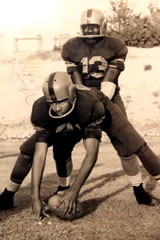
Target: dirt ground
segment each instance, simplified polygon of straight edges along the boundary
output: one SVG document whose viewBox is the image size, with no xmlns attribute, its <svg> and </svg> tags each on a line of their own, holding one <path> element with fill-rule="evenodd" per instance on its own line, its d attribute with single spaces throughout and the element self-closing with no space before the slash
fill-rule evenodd
<svg viewBox="0 0 160 240">
<path fill-rule="evenodd" d="M 30 187 L 30 173 L 26 178 L 22 186 L 15 197 L 15 209 L 0 212 L 0 240 L 8 240 L 12 239 L 27 240 L 52 240 L 107 240 L 160 240 L 160 227 L 159 229 L 160 216 L 159 212 L 160 206 L 152 207 L 138 205 L 133 194 L 132 189 L 128 182 L 128 180 L 121 167 L 119 159 L 109 141 L 102 141 L 100 148 L 99 157 L 96 165 L 94 169 L 81 191 L 79 200 L 82 202 L 84 216 L 71 222 L 67 221 L 61 220 L 54 216 L 44 219 L 40 222 L 36 222 L 32 217 Z M 0 142 L 1 173 L 0 176 L 0 192 L 4 189 L 15 161 L 18 153 L 20 142 L 12 143 Z M 42 199 L 56 189 L 57 185 L 57 179 L 55 171 L 55 165 L 52 156 L 52 150 L 49 149 L 46 166 L 44 174 L 41 193 Z M 84 151 L 81 141 L 73 152 L 73 166 L 74 164 L 73 179 L 81 164 L 84 155 Z M 155 196 L 160 197 L 160 186 L 157 186 L 154 181 L 142 167 L 142 170 L 145 186 Z M 147 141 L 154 151 L 160 156 L 159 141 L 158 137 L 147 137 Z"/>
</svg>

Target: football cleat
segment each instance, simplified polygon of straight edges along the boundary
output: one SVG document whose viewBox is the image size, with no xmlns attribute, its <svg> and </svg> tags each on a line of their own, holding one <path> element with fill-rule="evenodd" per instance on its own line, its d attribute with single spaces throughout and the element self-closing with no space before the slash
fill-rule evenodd
<svg viewBox="0 0 160 240">
<path fill-rule="evenodd" d="M 138 203 L 141 204 L 147 205 L 150 206 L 156 206 L 160 205 L 160 199 L 157 198 L 149 194 L 149 193 L 144 190 L 143 185 L 144 184 L 141 184 L 137 187 L 134 186 L 133 188 L 134 194 Z"/>
<path fill-rule="evenodd" d="M 62 194 L 65 190 L 69 189 L 70 186 L 66 186 L 64 187 L 59 185 L 56 191 L 56 194 Z"/>
<path fill-rule="evenodd" d="M 0 198 L 0 210 L 7 210 L 13 208 L 13 204 L 14 192 L 11 192 L 6 189 L 1 193 Z"/>
</svg>

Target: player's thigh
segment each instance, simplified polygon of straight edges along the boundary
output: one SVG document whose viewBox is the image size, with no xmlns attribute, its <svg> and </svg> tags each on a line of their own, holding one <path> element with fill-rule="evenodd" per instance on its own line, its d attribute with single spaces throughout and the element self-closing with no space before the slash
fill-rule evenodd
<svg viewBox="0 0 160 240">
<path fill-rule="evenodd" d="M 113 103 L 117 104 L 121 110 L 123 112 L 121 113 L 125 113 L 123 114 L 127 116 L 126 110 L 122 99 L 120 95 L 118 93 L 113 99 Z"/>
<path fill-rule="evenodd" d="M 34 134 L 30 137 L 24 142 L 23 143 L 20 147 L 21 154 L 22 153 L 26 155 L 33 156 L 34 154 L 35 148 L 36 138 L 36 134 Z"/>
<path fill-rule="evenodd" d="M 23 143 L 20 147 L 20 149 L 21 153 L 22 153 L 29 156 L 33 156 L 35 151 L 35 147 L 37 138 L 36 133 L 35 133 L 24 142 Z M 53 141 L 51 135 L 47 142 L 48 146 L 49 147 L 53 145 Z"/>
<path fill-rule="evenodd" d="M 120 157 L 128 157 L 132 155 L 133 153 L 133 151 L 131 151 L 127 148 L 125 144 L 124 144 L 120 141 L 118 140 L 120 139 L 115 138 L 112 136 L 108 135 L 109 138 L 113 146 L 117 153 Z"/>
<path fill-rule="evenodd" d="M 107 106 L 111 116 L 111 125 L 109 128 L 104 124 L 105 122 L 102 124 L 102 130 L 106 132 L 110 139 L 113 145 L 118 152 L 119 154 L 123 152 L 125 152 L 128 154 L 132 154 L 136 152 L 144 143 L 144 140 L 136 130 L 133 126 L 127 119 L 126 117 L 121 110 L 116 104 L 112 103 Z"/>
</svg>

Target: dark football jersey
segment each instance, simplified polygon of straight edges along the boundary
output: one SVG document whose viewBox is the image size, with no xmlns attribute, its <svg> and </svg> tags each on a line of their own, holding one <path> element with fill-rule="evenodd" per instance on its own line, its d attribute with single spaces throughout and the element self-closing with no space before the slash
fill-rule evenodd
<svg viewBox="0 0 160 240">
<path fill-rule="evenodd" d="M 69 40 L 64 44 L 61 55 L 67 66 L 67 72 L 70 74 L 75 71 L 78 71 L 82 73 L 83 80 L 85 85 L 89 87 L 94 87 L 100 88 L 100 84 L 109 66 L 117 68 L 121 68 L 121 63 L 125 60 L 128 50 L 125 44 L 120 40 L 116 38 L 110 37 L 104 37 L 95 44 L 87 44 L 84 39 L 79 37 L 76 37 Z M 124 62 L 123 64 L 124 67 Z"/>
<path fill-rule="evenodd" d="M 31 117 L 31 121 L 35 128 L 37 135 L 37 142 L 47 142 L 49 138 L 55 139 L 53 138 L 56 137 L 56 134 L 70 134 L 68 133 L 76 128 L 79 129 L 83 138 L 95 138 L 100 140 L 101 136 L 101 129 L 100 125 L 104 118 L 105 113 L 103 104 L 98 99 L 94 93 L 90 90 L 85 87 L 77 86 L 77 97 L 75 107 L 73 111 L 67 116 L 62 118 L 54 119 L 49 116 L 49 106 L 46 102 L 44 97 L 39 98 L 33 105 Z"/>
</svg>

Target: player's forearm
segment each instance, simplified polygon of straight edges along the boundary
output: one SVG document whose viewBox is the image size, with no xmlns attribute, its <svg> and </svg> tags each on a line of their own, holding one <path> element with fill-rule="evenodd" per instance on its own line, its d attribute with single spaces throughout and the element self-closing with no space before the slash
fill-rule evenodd
<svg viewBox="0 0 160 240">
<path fill-rule="evenodd" d="M 116 68 L 108 68 L 108 69 L 105 76 L 103 80 L 103 82 L 111 82 L 115 84 L 117 84 L 117 79 L 119 76 L 121 72 L 122 71 Z"/>
<path fill-rule="evenodd" d="M 36 148 L 33 161 L 32 172 L 31 178 L 32 198 L 35 199 L 39 199 L 40 197 L 40 190 L 41 182 L 45 165 L 46 156 L 47 148 L 46 144 L 44 143 L 38 143 L 36 147 Z"/>
<path fill-rule="evenodd" d="M 81 167 L 73 184 L 71 188 L 77 195 L 78 196 L 80 190 L 83 185 L 90 174 L 93 168 L 94 167 L 97 160 L 98 153 L 99 147 L 99 141 L 95 139 L 89 139 L 93 142 L 92 143 L 89 148 L 89 144 L 86 150 L 86 154 L 81 166 Z M 88 149 L 92 149 L 92 151 L 90 150 Z"/>
<path fill-rule="evenodd" d="M 45 163 L 45 159 L 36 159 L 35 157 L 32 170 L 32 199 L 39 199 L 40 197 L 40 189 L 42 177 L 44 169 Z"/>
<path fill-rule="evenodd" d="M 97 157 L 90 159 L 90 157 L 86 156 L 81 166 L 81 168 L 78 173 L 78 175 L 73 184 L 72 187 L 73 190 L 76 194 L 78 197 L 79 192 L 91 172 L 96 162 L 97 158 Z"/>
<path fill-rule="evenodd" d="M 119 76 L 121 71 L 119 69 L 109 68 L 107 71 L 107 72 L 101 84 L 101 91 L 110 99 L 112 99 L 114 95 L 115 94 L 118 76 Z"/>
<path fill-rule="evenodd" d="M 71 73 L 71 77 L 72 81 L 74 84 L 78 84 L 83 85 L 82 77 L 80 73 L 77 71 L 73 71 L 75 72 Z"/>
</svg>

